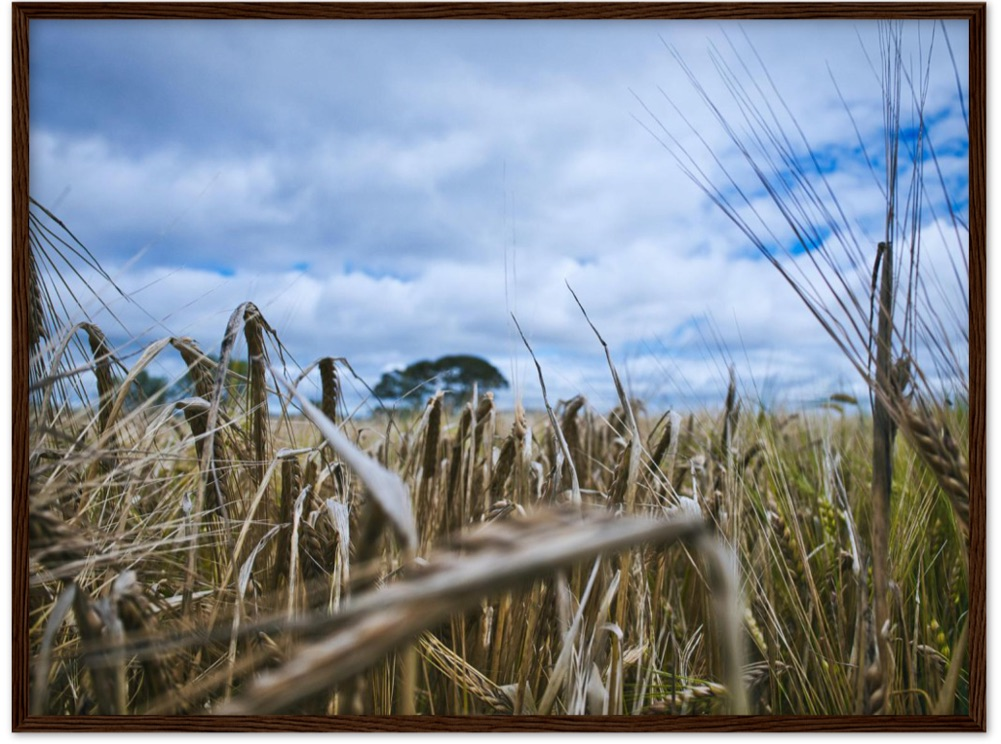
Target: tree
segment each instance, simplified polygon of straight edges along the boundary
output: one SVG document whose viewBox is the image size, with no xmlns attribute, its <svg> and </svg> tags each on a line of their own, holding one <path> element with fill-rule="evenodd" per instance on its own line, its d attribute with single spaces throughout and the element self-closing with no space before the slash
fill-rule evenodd
<svg viewBox="0 0 1001 744">
<path fill-rule="evenodd" d="M 146 369 L 142 369 L 136 376 L 133 381 L 132 386 L 127 398 L 127 406 L 131 409 L 136 407 L 145 401 L 152 399 L 162 390 L 168 386 L 166 378 L 152 376 Z M 156 403 L 164 403 L 163 399 L 159 398 Z"/>
<path fill-rule="evenodd" d="M 228 372 L 225 382 L 222 397 L 224 403 L 241 399 L 246 391 L 247 380 L 249 379 L 249 364 L 247 360 L 231 359 L 228 366 Z M 172 401 L 196 395 L 195 384 L 191 376 L 191 372 L 187 370 L 170 388 L 165 399 Z M 218 363 L 218 356 L 210 353 L 209 358 L 214 362 Z"/>
<path fill-rule="evenodd" d="M 435 361 L 422 360 L 413 363 L 404 369 L 384 374 L 374 389 L 375 394 L 384 401 L 401 400 L 416 407 L 420 406 L 439 388 L 448 389 L 452 394 L 452 403 L 461 403 L 471 398 L 474 384 L 480 392 L 508 388 L 508 382 L 494 366 L 482 358 L 468 355 L 446 355 Z"/>
</svg>

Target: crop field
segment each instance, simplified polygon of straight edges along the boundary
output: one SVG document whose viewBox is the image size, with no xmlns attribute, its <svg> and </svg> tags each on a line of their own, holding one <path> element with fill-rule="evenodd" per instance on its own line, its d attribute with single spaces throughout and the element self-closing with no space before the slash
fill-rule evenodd
<svg viewBox="0 0 1001 744">
<path fill-rule="evenodd" d="M 937 187 L 930 160 L 887 188 L 891 214 L 905 228 L 841 261 L 826 243 L 809 253 L 829 292 L 814 292 L 808 281 L 786 277 L 864 382 L 865 395 L 831 389 L 823 400 L 797 408 L 768 405 L 744 392 L 740 363 L 729 366 L 727 395 L 704 405 L 673 411 L 636 398 L 622 381 L 609 342 L 575 293 L 581 321 L 606 361 L 615 408 L 599 408 L 581 395 L 560 401 L 547 394 L 546 379 L 556 372 L 537 361 L 529 336 L 519 335 L 544 401 L 535 410 L 501 407 L 490 390 L 456 396 L 433 381 L 418 405 L 380 398 L 337 353 L 297 365 L 271 322 L 252 301 L 237 306 L 217 338 L 162 337 L 124 355 L 94 318 L 79 322 L 81 275 L 100 275 L 100 264 L 53 212 L 32 201 L 29 260 L 29 602 L 30 708 L 35 715 L 709 715 L 970 714 L 970 472 L 969 307 L 944 305 L 934 287 L 953 279 L 969 297 L 968 226 L 954 214 L 954 275 L 925 280 L 919 236 L 922 183 Z M 804 188 L 773 192 L 794 227 L 818 219 L 836 220 L 806 163 L 782 174 Z M 156 361 L 171 354 L 187 368 L 183 396 L 143 387 Z M 702 184 L 733 222 L 745 219 L 719 186 Z M 741 227 L 781 273 L 785 265 L 746 222 Z M 347 383 L 370 391 L 363 408 L 346 402 Z"/>
<path fill-rule="evenodd" d="M 625 396 L 614 411 L 596 411 L 581 397 L 554 403 L 549 412 L 498 412 L 490 392 L 455 408 L 437 393 L 421 412 L 351 419 L 339 404 L 340 362 L 319 359 L 323 393 L 314 405 L 271 368 L 281 345 L 253 304 L 235 311 L 221 347 L 224 361 L 236 347 L 250 350 L 248 372 L 234 388 L 228 366 L 212 360 L 190 339 L 168 338 L 150 345 L 128 368 L 109 354 L 99 327 L 83 325 L 35 379 L 31 432 L 31 576 L 32 706 L 37 713 L 102 713 L 635 714 L 746 711 L 758 713 L 963 712 L 967 703 L 967 409 L 961 404 L 905 408 L 906 437 L 892 448 L 885 627 L 875 625 L 873 592 L 872 419 L 850 396 L 838 395 L 813 411 L 764 410 L 740 400 L 733 385 L 720 407 L 681 414 L 652 412 Z M 169 404 L 135 398 L 134 380 L 157 354 L 179 353 L 190 366 L 198 395 Z M 99 393 L 89 408 L 71 405 L 71 387 L 93 373 Z M 92 370 L 77 372 L 70 348 L 93 358 Z M 280 415 L 269 414 L 269 394 L 282 400 Z"/>
</svg>

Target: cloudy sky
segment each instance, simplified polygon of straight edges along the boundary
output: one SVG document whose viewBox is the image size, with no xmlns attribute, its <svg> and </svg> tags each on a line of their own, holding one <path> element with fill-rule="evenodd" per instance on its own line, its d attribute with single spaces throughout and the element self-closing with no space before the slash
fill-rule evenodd
<svg viewBox="0 0 1001 744">
<path fill-rule="evenodd" d="M 766 96 L 780 117 L 795 116 L 804 138 L 788 123 L 790 155 L 830 182 L 857 246 L 874 246 L 882 237 L 885 208 L 879 185 L 883 118 L 877 26 L 861 22 L 447 21 L 235 22 L 33 21 L 31 25 L 31 194 L 69 226 L 134 302 L 127 303 L 90 275 L 124 326 L 97 317 L 126 358 L 142 342 L 184 334 L 217 353 L 229 315 L 244 300 L 256 302 L 296 363 L 304 366 L 322 355 L 344 357 L 372 385 L 390 368 L 451 353 L 482 354 L 506 375 L 528 407 L 542 401 L 534 368 L 510 318 L 514 313 L 538 355 L 553 399 L 584 393 L 599 410 L 614 406 L 615 396 L 602 349 L 565 285 L 573 286 L 635 395 L 674 408 L 722 401 L 729 363 L 735 365 L 745 394 L 771 405 L 798 405 L 859 386 L 851 368 L 776 270 L 683 172 L 662 142 L 685 154 L 717 184 L 730 172 L 765 222 L 787 268 L 809 272 L 808 258 L 685 72 L 685 67 L 742 133 L 749 131 L 726 84 L 727 68 L 743 79 L 737 89 Z M 924 215 L 926 264 L 946 276 L 963 240 L 948 223 L 939 175 L 962 222 L 967 216 L 967 129 L 960 92 L 968 91 L 966 23 L 946 23 L 954 66 L 940 25 L 905 28 L 904 64 L 916 75 L 932 47 L 924 115 L 938 160 Z M 183 370 L 168 350 L 153 371 L 174 378 Z M 858 262 L 851 275 L 865 277 L 872 263 Z"/>
</svg>

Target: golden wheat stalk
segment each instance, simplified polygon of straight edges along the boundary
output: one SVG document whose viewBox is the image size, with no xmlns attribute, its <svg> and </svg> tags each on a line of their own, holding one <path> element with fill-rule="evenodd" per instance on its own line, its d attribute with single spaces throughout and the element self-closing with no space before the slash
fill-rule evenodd
<svg viewBox="0 0 1001 744">
<path fill-rule="evenodd" d="M 673 522 L 643 518 L 612 519 L 604 515 L 582 521 L 573 512 L 548 512 L 525 522 L 508 521 L 491 523 L 466 540 L 462 555 L 445 553 L 429 559 L 430 566 L 413 577 L 355 599 L 331 620 L 339 626 L 325 638 L 303 648 L 279 670 L 262 675 L 244 695 L 215 711 L 221 714 L 271 713 L 286 709 L 300 698 L 352 678 L 394 649 L 452 614 L 477 605 L 483 595 L 496 594 L 534 580 L 541 574 L 607 552 L 646 542 L 665 545 L 693 538 L 705 531 L 702 521 Z"/>
</svg>

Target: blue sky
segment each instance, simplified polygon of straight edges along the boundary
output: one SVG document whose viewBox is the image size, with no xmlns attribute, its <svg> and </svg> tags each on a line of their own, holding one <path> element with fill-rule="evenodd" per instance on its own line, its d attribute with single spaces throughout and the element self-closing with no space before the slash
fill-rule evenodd
<svg viewBox="0 0 1001 744">
<path fill-rule="evenodd" d="M 875 24 L 857 22 L 447 21 L 239 22 L 33 21 L 31 25 L 31 194 L 63 219 L 136 303 L 112 302 L 129 333 L 108 329 L 122 353 L 167 334 L 192 336 L 207 350 L 217 350 L 229 315 L 243 300 L 254 300 L 300 365 L 326 355 L 345 357 L 372 386 L 386 369 L 455 352 L 485 355 L 507 376 L 528 406 L 539 405 L 538 380 L 509 318 L 513 311 L 538 354 L 553 398 L 583 393 L 600 409 L 614 406 L 614 391 L 601 348 L 564 285 L 571 282 L 636 395 L 673 407 L 721 401 L 731 360 L 748 395 L 794 405 L 858 386 L 853 371 L 772 266 L 684 175 L 651 133 L 662 120 L 712 179 L 730 170 L 782 245 L 795 249 L 789 232 L 667 47 L 671 47 L 744 132 L 710 52 L 756 66 L 756 52 L 820 160 L 860 246 L 876 245 L 884 216 L 878 183 L 862 155 L 855 126 L 877 168 L 882 167 L 882 98 L 872 65 L 880 56 Z M 907 27 L 905 57 L 914 66 L 936 32 L 925 113 L 953 203 L 966 213 L 967 142 L 956 77 L 939 27 Z M 944 277 L 960 249 L 952 230 L 934 223 L 946 214 L 940 191 L 929 190 L 923 244 L 925 266 Z M 946 25 L 965 92 L 968 66 L 965 23 Z M 153 371 L 174 378 L 182 367 L 167 351 Z M 792 249 L 788 267 L 813 277 L 805 255 Z M 860 281 L 872 267 L 844 265 Z M 796 162 L 806 162 L 807 149 L 794 139 Z M 744 86 L 769 85 L 759 72 Z M 954 288 L 943 287 L 947 301 L 958 303 Z"/>
</svg>

